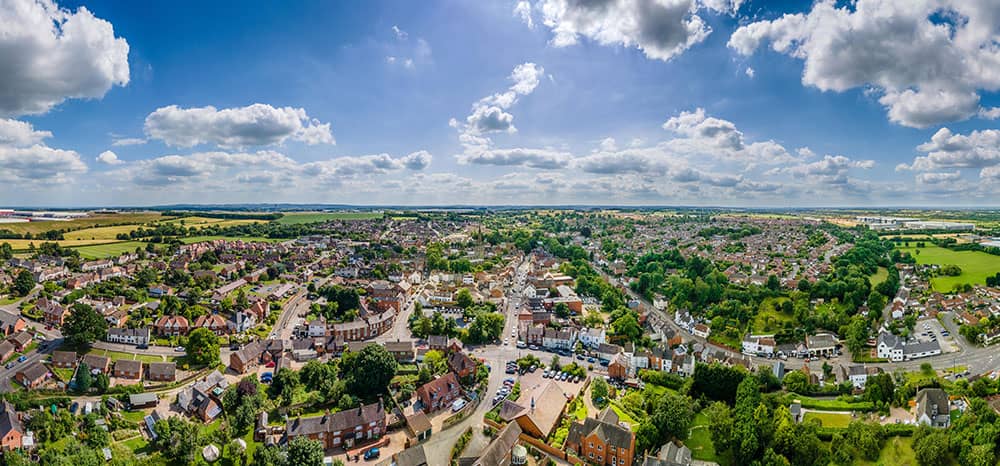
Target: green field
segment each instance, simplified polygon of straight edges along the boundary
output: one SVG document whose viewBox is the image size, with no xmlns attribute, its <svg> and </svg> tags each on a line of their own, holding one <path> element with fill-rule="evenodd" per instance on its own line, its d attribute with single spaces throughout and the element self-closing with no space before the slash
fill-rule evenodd
<svg viewBox="0 0 1000 466">
<path fill-rule="evenodd" d="M 765 334 L 774 333 L 781 328 L 787 323 L 794 323 L 795 320 L 793 315 L 783 313 L 780 309 L 781 303 L 788 298 L 769 298 L 762 302 L 760 309 L 753 322 L 752 327 L 752 333 L 757 334 Z"/>
<path fill-rule="evenodd" d="M 860 460 L 856 463 L 863 466 L 879 466 L 883 465 L 904 466 L 918 466 L 912 446 L 913 439 L 909 437 L 892 437 L 887 439 L 883 448 L 880 453 L 879 459 L 875 462 Z"/>
<path fill-rule="evenodd" d="M 1000 257 L 977 251 L 953 251 L 930 244 L 926 246 L 919 249 L 919 255 L 916 247 L 900 247 L 900 251 L 907 252 L 914 256 L 918 264 L 957 265 L 962 269 L 962 274 L 954 277 L 944 276 L 932 278 L 931 283 L 935 290 L 941 292 L 951 292 L 956 285 L 971 284 L 984 285 L 986 277 L 1000 272 Z"/>
<path fill-rule="evenodd" d="M 74 248 L 80 253 L 80 257 L 84 259 L 97 259 L 117 256 L 123 253 L 135 251 L 136 247 L 144 249 L 147 243 L 136 241 L 124 241 L 113 243 L 78 247 Z"/>
<path fill-rule="evenodd" d="M 851 415 L 842 413 L 822 412 L 816 412 L 810 411 L 805 413 L 804 417 L 804 421 L 815 419 L 819 420 L 823 427 L 838 428 L 846 428 L 850 423 L 852 419 Z"/>
<path fill-rule="evenodd" d="M 7 223 L 0 225 L 0 229 L 7 230 L 17 233 L 41 233 L 52 230 L 75 230 L 113 225 L 128 224 L 134 228 L 139 225 L 171 218 L 163 216 L 159 213 L 143 212 L 141 213 L 102 214 L 66 221 L 47 221 L 16 223 Z"/>
<path fill-rule="evenodd" d="M 322 222 L 332 220 L 365 220 L 378 219 L 383 217 L 383 213 L 377 212 L 296 212 L 292 213 L 286 213 L 277 222 L 281 224 L 302 224 Z"/>
<path fill-rule="evenodd" d="M 691 451 L 693 459 L 722 463 L 714 450 L 714 446 L 711 440 L 711 435 L 708 427 L 709 421 L 707 417 L 704 413 L 699 412 L 695 417 L 689 432 L 688 438 L 684 443 Z"/>
<path fill-rule="evenodd" d="M 869 278 L 870 283 L 873 287 L 885 281 L 888 277 L 888 269 L 884 267 L 879 267 L 875 274 L 871 275 Z"/>
<path fill-rule="evenodd" d="M 124 359 L 127 360 L 137 360 L 145 362 L 164 362 L 164 358 L 162 356 L 149 354 L 135 354 L 93 348 L 87 353 L 108 357 L 113 361 Z M 170 357 L 167 361 L 175 361 L 176 357 Z"/>
</svg>

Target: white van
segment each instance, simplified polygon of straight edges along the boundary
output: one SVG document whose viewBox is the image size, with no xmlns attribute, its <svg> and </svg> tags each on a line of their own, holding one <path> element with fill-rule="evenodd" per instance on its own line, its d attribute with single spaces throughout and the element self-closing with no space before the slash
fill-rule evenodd
<svg viewBox="0 0 1000 466">
<path fill-rule="evenodd" d="M 466 406 L 467 402 L 465 399 L 457 399 L 459 400 L 455 400 L 452 404 L 452 411 L 455 412 L 459 411 Z"/>
</svg>

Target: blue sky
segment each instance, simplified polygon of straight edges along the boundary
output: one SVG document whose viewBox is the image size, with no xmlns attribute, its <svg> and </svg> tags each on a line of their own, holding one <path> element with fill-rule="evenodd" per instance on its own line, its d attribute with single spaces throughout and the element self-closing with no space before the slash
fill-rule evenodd
<svg viewBox="0 0 1000 466">
<path fill-rule="evenodd" d="M 560 0 L 399 2 L 175 2 L 146 5 L 132 2 L 7 0 L 0 2 L 0 28 L 14 32 L 0 39 L 0 71 L 11 77 L 0 81 L 0 201 L 12 205 L 140 205 L 177 203 L 290 202 L 372 204 L 659 204 L 757 206 L 994 205 L 1000 176 L 1000 131 L 996 130 L 1000 90 L 999 7 L 987 0 L 861 0 L 857 3 L 714 0 Z"/>
</svg>

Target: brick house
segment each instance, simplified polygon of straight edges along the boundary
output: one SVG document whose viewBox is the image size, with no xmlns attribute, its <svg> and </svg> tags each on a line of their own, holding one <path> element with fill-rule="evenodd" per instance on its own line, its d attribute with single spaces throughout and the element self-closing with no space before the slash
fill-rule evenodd
<svg viewBox="0 0 1000 466">
<path fill-rule="evenodd" d="M 209 315 L 204 315 L 197 317 L 192 329 L 201 328 L 206 328 L 208 329 L 218 336 L 220 336 L 228 333 L 228 326 L 226 320 L 221 316 L 217 314 L 213 314 Z"/>
<path fill-rule="evenodd" d="M 161 317 L 155 322 L 154 326 L 157 334 L 167 336 L 187 335 L 189 328 L 189 322 L 184 316 L 170 315 Z"/>
<path fill-rule="evenodd" d="M 85 354 L 82 359 L 82 362 L 87 364 L 91 371 L 96 369 L 105 374 L 109 373 L 111 360 L 108 357 L 95 354 Z"/>
<path fill-rule="evenodd" d="M 416 390 L 416 394 L 421 404 L 423 411 L 428 412 L 434 412 L 449 405 L 461 396 L 462 392 L 461 387 L 454 372 L 450 372 L 423 385 Z"/>
<path fill-rule="evenodd" d="M 52 363 L 55 367 L 64 368 L 74 368 L 77 363 L 77 353 L 70 351 L 54 351 L 52 355 Z"/>
<path fill-rule="evenodd" d="M 48 371 L 45 366 L 37 362 L 21 367 L 15 374 L 15 379 L 24 386 L 29 389 L 34 389 L 42 385 L 45 381 L 48 375 Z"/>
<path fill-rule="evenodd" d="M 288 441 L 301 437 L 306 437 L 320 442 L 326 450 L 342 447 L 346 449 L 352 447 L 357 443 L 380 438 L 386 431 L 386 415 L 383 403 L 379 402 L 335 413 L 328 413 L 321 416 L 305 418 L 300 417 L 288 420 L 286 426 L 286 434 Z"/>
<path fill-rule="evenodd" d="M 594 464 L 613 466 L 633 464 L 635 451 L 635 435 L 631 430 L 620 425 L 617 414 L 609 408 L 605 408 L 596 418 L 586 418 L 581 422 L 577 421 L 571 425 L 565 444 L 566 449 L 574 451 L 582 459 Z"/>
<path fill-rule="evenodd" d="M 142 362 L 135 360 L 126 360 L 124 359 L 115 361 L 113 375 L 118 378 L 137 380 L 141 378 L 142 372 Z"/>
<path fill-rule="evenodd" d="M 231 353 L 230 356 L 229 367 L 237 373 L 241 374 L 245 373 L 249 370 L 258 366 L 264 351 L 264 344 L 258 341 L 248 344 L 238 351 Z"/>
<path fill-rule="evenodd" d="M 476 363 L 472 358 L 465 354 L 460 352 L 452 352 L 448 354 L 447 361 L 448 367 L 457 374 L 459 378 L 465 378 L 475 373 L 476 367 Z"/>
<path fill-rule="evenodd" d="M 172 362 L 154 362 L 148 364 L 148 375 L 147 380 L 154 381 L 174 381 L 176 377 L 176 364 Z"/>
<path fill-rule="evenodd" d="M 15 351 L 23 352 L 31 343 L 33 339 L 32 335 L 26 331 L 21 331 L 9 337 L 8 340 L 14 345 Z"/>
<path fill-rule="evenodd" d="M 0 405 L 0 450 L 5 451 L 9 451 L 22 448 L 22 441 L 25 433 L 20 414 L 15 410 L 13 405 L 7 401 L 3 401 Z"/>
</svg>

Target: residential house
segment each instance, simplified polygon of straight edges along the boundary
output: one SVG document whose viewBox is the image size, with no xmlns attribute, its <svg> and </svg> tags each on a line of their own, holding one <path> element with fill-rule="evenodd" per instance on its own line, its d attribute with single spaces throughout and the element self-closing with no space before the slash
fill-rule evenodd
<svg viewBox="0 0 1000 466">
<path fill-rule="evenodd" d="M 502 419 L 518 423 L 524 433 L 538 439 L 547 439 L 551 433 L 555 431 L 568 403 L 568 397 L 553 380 L 547 379 L 544 384 L 537 388 L 533 392 L 521 395 L 518 402 L 505 401 L 500 414 Z"/>
<path fill-rule="evenodd" d="M 321 337 L 326 336 L 328 331 L 326 322 L 320 318 L 316 318 L 309 322 L 307 331 L 309 337 Z"/>
<path fill-rule="evenodd" d="M 306 437 L 320 442 L 326 450 L 342 447 L 351 448 L 357 443 L 378 438 L 385 433 L 386 414 L 383 404 L 380 402 L 321 416 L 305 418 L 298 417 L 287 421 L 285 432 L 288 441 L 301 437 Z"/>
<path fill-rule="evenodd" d="M 622 380 L 626 379 L 629 375 L 629 359 L 624 353 L 620 353 L 611 360 L 608 366 L 608 375 L 612 378 Z"/>
<path fill-rule="evenodd" d="M 465 378 L 475 373 L 476 367 L 477 365 L 475 360 L 466 354 L 461 352 L 450 352 L 447 357 L 447 363 L 449 368 L 457 374 L 459 378 Z"/>
<path fill-rule="evenodd" d="M 176 364 L 173 362 L 153 362 L 148 364 L 148 373 L 147 380 L 154 381 L 174 381 L 176 377 Z"/>
<path fill-rule="evenodd" d="M 641 466 L 690 466 L 692 463 L 692 452 L 684 445 L 678 446 L 671 441 L 661 447 L 656 456 L 646 456 Z"/>
<path fill-rule="evenodd" d="M 178 393 L 177 403 L 181 410 L 191 415 L 196 416 L 204 422 L 209 422 L 217 417 L 222 411 L 222 396 L 229 384 L 227 379 L 220 372 L 216 370 Z"/>
<path fill-rule="evenodd" d="M 579 334 L 579 341 L 586 347 L 595 349 L 599 347 L 599 345 L 606 342 L 606 330 L 602 328 L 584 328 Z"/>
<path fill-rule="evenodd" d="M 30 364 L 22 366 L 17 371 L 14 378 L 25 387 L 29 389 L 35 389 L 42 385 L 48 376 L 48 371 L 45 366 L 38 362 L 34 362 Z"/>
<path fill-rule="evenodd" d="M 136 380 L 141 378 L 142 372 L 142 362 L 137 360 L 131 360 L 124 359 L 115 361 L 113 373 L 114 377 L 119 378 Z"/>
<path fill-rule="evenodd" d="M 123 344 L 130 344 L 140 346 L 149 344 L 151 340 L 149 327 L 141 328 L 109 328 L 106 339 L 109 342 Z"/>
<path fill-rule="evenodd" d="M 26 325 L 26 321 L 21 317 L 6 311 L 0 311 L 0 329 L 4 337 L 17 333 L 25 329 Z"/>
<path fill-rule="evenodd" d="M 394 342 L 392 341 L 384 343 L 384 346 L 389 353 L 393 355 L 397 362 L 402 363 L 409 363 L 414 361 L 416 357 L 416 352 L 414 342 L 413 340 L 402 341 L 398 340 Z"/>
<path fill-rule="evenodd" d="M 37 300 L 36 305 L 36 309 L 42 312 L 44 323 L 55 326 L 62 326 L 69 313 L 66 307 L 57 302 L 56 302 L 43 297 Z"/>
<path fill-rule="evenodd" d="M 228 330 L 228 326 L 225 318 L 217 314 L 211 314 L 207 315 L 202 315 L 196 318 L 194 324 L 190 329 L 205 328 L 211 331 L 216 335 L 219 336 L 227 334 Z"/>
<path fill-rule="evenodd" d="M 10 402 L 5 400 L 0 403 L 0 450 L 6 451 L 16 450 L 22 448 L 26 432 L 23 425 L 21 416 Z"/>
<path fill-rule="evenodd" d="M 53 366 L 60 368 L 74 368 L 77 363 L 77 353 L 70 351 L 54 351 L 51 358 Z"/>
<path fill-rule="evenodd" d="M 10 358 L 14 354 L 15 350 L 14 344 L 9 341 L 5 340 L 2 342 L 0 342 L 0 361 L 4 361 Z"/>
<path fill-rule="evenodd" d="M 572 350 L 576 341 L 576 331 L 572 329 L 558 329 L 546 328 L 543 339 L 543 346 L 550 349 L 555 349 Z"/>
<path fill-rule="evenodd" d="M 7 340 L 11 342 L 14 346 L 15 351 L 22 352 L 26 351 L 27 347 L 32 343 L 33 339 L 32 334 L 27 331 L 21 331 L 9 337 Z"/>
<path fill-rule="evenodd" d="M 96 370 L 106 375 L 110 369 L 110 358 L 91 353 L 83 355 L 82 362 L 87 364 L 91 371 L 92 372 Z"/>
<path fill-rule="evenodd" d="M 609 407 L 602 410 L 596 418 L 587 417 L 581 422 L 572 422 L 565 443 L 566 449 L 574 451 L 581 458 L 593 464 L 615 466 L 633 464 L 635 451 L 635 435 L 631 429 L 621 426 L 617 414 Z"/>
<path fill-rule="evenodd" d="M 928 425 L 932 427 L 947 428 L 950 424 L 950 401 L 946 392 L 939 388 L 926 388 L 921 390 L 917 393 L 916 400 L 916 407 L 915 416 L 918 423 Z"/>
<path fill-rule="evenodd" d="M 433 412 L 447 407 L 455 400 L 461 397 L 462 390 L 455 373 L 449 372 L 444 375 L 437 378 L 417 388 L 416 395 L 420 404 L 420 409 L 426 412 Z"/>
<path fill-rule="evenodd" d="M 705 324 L 700 323 L 694 325 L 691 330 L 692 334 L 698 337 L 707 339 L 710 333 L 711 333 L 711 329 Z"/>
<path fill-rule="evenodd" d="M 523 446 L 517 445 L 520 435 L 522 431 L 519 424 L 515 422 L 511 422 L 506 424 L 480 454 L 470 462 L 470 466 L 509 466 L 525 463 L 517 463 L 513 457 L 516 449 L 522 450 L 518 456 L 518 461 L 527 456 L 527 451 Z"/>
<path fill-rule="evenodd" d="M 154 325 L 157 334 L 165 336 L 171 336 L 186 335 L 189 330 L 189 322 L 185 317 L 176 315 L 166 315 L 159 318 Z"/>
<path fill-rule="evenodd" d="M 230 358 L 229 367 L 237 373 L 242 374 L 255 367 L 259 364 L 264 350 L 264 343 L 257 341 L 246 345 L 238 351 L 231 353 Z"/>
<path fill-rule="evenodd" d="M 431 350 L 439 351 L 443 353 L 447 352 L 448 341 L 448 337 L 441 335 L 431 335 L 427 337 L 428 343 L 428 349 Z"/>
</svg>

